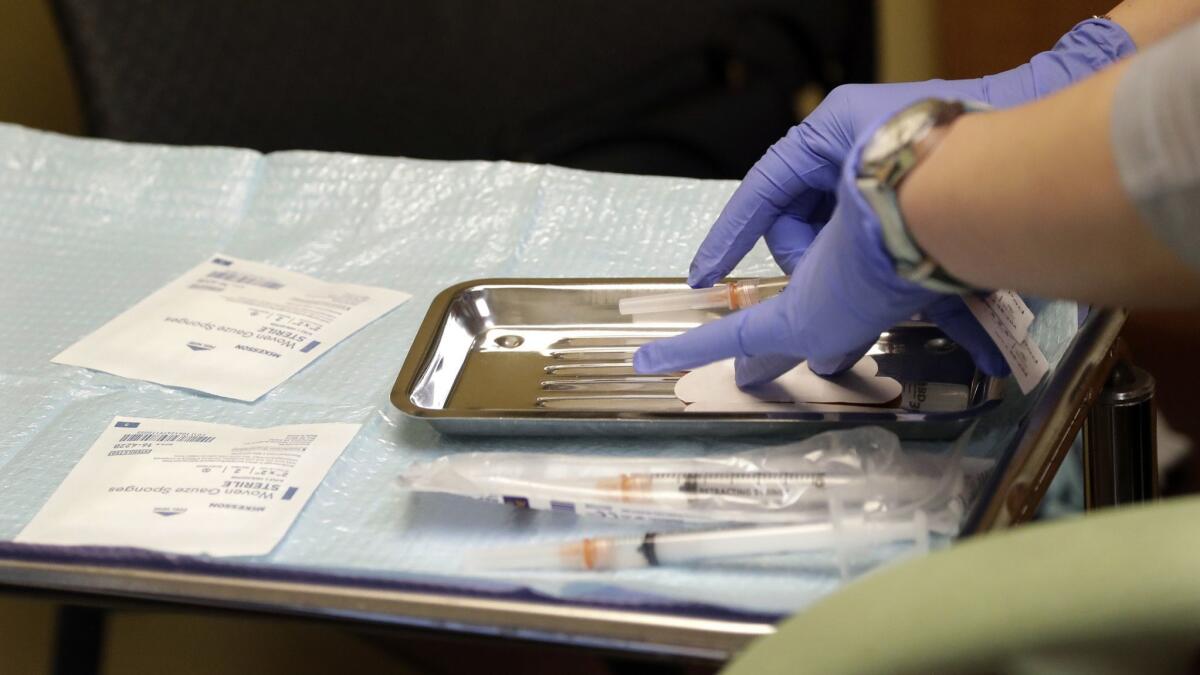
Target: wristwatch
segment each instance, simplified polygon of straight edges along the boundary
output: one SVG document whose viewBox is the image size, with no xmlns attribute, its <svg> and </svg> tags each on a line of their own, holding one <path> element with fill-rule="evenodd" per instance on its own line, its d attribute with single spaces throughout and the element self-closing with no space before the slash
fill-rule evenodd
<svg viewBox="0 0 1200 675">
<path fill-rule="evenodd" d="M 899 207 L 898 190 L 903 181 L 940 140 L 949 124 L 964 113 L 987 110 L 985 105 L 965 101 L 932 99 L 919 101 L 899 111 L 877 129 L 864 147 L 856 182 L 860 191 L 880 221 L 884 246 L 900 277 L 934 291 L 961 294 L 977 290 L 953 276 L 923 250 L 911 235 Z"/>
</svg>

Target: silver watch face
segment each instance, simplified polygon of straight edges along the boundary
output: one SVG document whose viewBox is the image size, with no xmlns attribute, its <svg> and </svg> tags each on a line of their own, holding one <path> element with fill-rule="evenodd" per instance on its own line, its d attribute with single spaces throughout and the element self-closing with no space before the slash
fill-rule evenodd
<svg viewBox="0 0 1200 675">
<path fill-rule="evenodd" d="M 864 148 L 858 174 L 857 184 L 860 192 L 877 216 L 884 246 L 899 276 L 927 288 L 941 292 L 960 292 L 967 287 L 954 284 L 953 278 L 943 272 L 936 261 L 928 257 L 911 236 L 899 208 L 896 190 L 917 162 L 916 146 L 937 126 L 948 123 L 970 107 L 962 102 L 926 99 L 901 110 L 880 126 Z"/>
<path fill-rule="evenodd" d="M 936 108 L 945 103 L 937 100 L 922 100 L 902 110 L 881 126 L 864 149 L 862 159 L 864 168 L 882 162 L 925 135 L 933 126 L 937 119 Z"/>
</svg>

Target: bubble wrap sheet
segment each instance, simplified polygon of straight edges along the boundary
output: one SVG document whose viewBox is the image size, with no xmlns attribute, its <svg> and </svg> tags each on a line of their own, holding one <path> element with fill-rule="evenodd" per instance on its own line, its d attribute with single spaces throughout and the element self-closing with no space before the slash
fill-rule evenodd
<svg viewBox="0 0 1200 675">
<path fill-rule="evenodd" d="M 361 422 L 365 427 L 343 454 L 281 544 L 267 557 L 233 559 L 249 576 L 300 568 L 324 575 L 442 584 L 450 587 L 542 595 L 575 602 L 732 610 L 760 615 L 784 613 L 801 607 L 840 584 L 836 572 L 805 564 L 721 565 L 698 569 L 650 569 L 609 574 L 513 573 L 481 583 L 458 573 L 465 552 L 476 547 L 613 532 L 640 533 L 645 525 L 578 519 L 568 514 L 523 512 L 449 496 L 408 494 L 395 481 L 407 464 L 462 450 L 569 452 L 621 455 L 739 451 L 751 448 L 751 441 L 694 439 L 457 439 L 441 436 L 420 422 L 387 419 L 388 392 L 428 303 L 437 292 L 456 282 L 479 277 L 683 276 L 693 250 L 735 185 L 730 182 L 612 175 L 510 163 L 428 161 L 303 152 L 264 155 L 239 149 L 162 147 L 76 139 L 0 125 L 0 317 L 0 540 L 10 541 L 39 509 L 112 417 L 119 414 L 259 426 L 311 422 Z M 326 280 L 383 286 L 412 293 L 414 299 L 356 334 L 256 403 L 242 403 L 50 363 L 51 357 L 216 251 L 273 264 Z M 1073 308 L 1043 312 L 1034 328 L 1054 359 L 1073 329 Z M 741 270 L 752 275 L 773 269 L 761 248 Z M 136 552 L 109 551 L 110 557 L 137 559 Z"/>
</svg>

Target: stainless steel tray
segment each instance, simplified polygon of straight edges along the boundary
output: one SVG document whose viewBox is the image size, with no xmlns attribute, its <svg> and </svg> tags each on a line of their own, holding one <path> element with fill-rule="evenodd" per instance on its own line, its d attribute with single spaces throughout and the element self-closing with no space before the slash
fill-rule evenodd
<svg viewBox="0 0 1200 675">
<path fill-rule="evenodd" d="M 441 292 L 432 302 L 391 392 L 391 403 L 404 414 L 426 420 L 442 433 L 464 434 L 535 435 L 749 434 L 783 432 L 806 434 L 830 428 L 867 424 L 884 425 L 906 438 L 953 438 L 974 418 L 997 403 L 1001 384 L 976 369 L 968 354 L 932 325 L 914 322 L 902 324 L 885 333 L 871 350 L 883 373 L 905 383 L 932 382 L 964 385 L 969 392 L 960 409 L 939 412 L 915 411 L 897 404 L 850 413 L 780 412 L 758 413 L 688 413 L 672 392 L 676 376 L 638 376 L 629 364 L 637 345 L 684 331 L 711 316 L 699 314 L 662 320 L 637 321 L 616 311 L 619 298 L 688 288 L 682 281 L 671 279 L 485 279 L 460 283 Z"/>
</svg>

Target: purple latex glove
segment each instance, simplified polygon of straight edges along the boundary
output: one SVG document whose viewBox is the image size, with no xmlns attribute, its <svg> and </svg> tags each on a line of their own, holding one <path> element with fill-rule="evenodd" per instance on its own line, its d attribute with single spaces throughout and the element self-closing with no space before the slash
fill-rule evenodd
<svg viewBox="0 0 1200 675">
<path fill-rule="evenodd" d="M 772 380 L 806 358 L 813 373 L 830 374 L 843 371 L 859 359 L 884 330 L 920 312 L 940 326 L 950 337 L 970 351 L 982 369 L 997 375 L 1006 371 L 1004 361 L 992 341 L 973 318 L 960 297 L 931 291 L 898 277 L 883 244 L 880 222 L 855 185 L 856 166 L 863 146 L 884 119 L 864 131 L 862 139 L 850 151 L 837 184 L 837 207 L 804 255 L 795 264 L 789 284 L 782 294 L 712 323 L 704 324 L 683 334 L 644 345 L 634 354 L 633 365 L 639 373 L 660 373 L 692 368 L 729 357 L 739 357 L 736 369 L 737 385 L 744 387 Z"/>
<path fill-rule="evenodd" d="M 751 169 L 707 235 L 692 262 L 687 282 L 694 287 L 708 287 L 728 274 L 762 236 L 778 264 L 789 275 L 834 208 L 839 171 L 850 148 L 865 127 L 884 113 L 919 99 L 931 97 L 974 100 L 1002 108 L 1021 104 L 1057 91 L 1136 51 L 1133 41 L 1121 27 L 1108 20 L 1092 19 L 1079 23 L 1050 50 L 1034 56 L 1030 62 L 1008 71 L 979 79 L 892 84 L 846 85 L 834 89 L 816 110 L 767 151 L 763 158 Z"/>
</svg>

